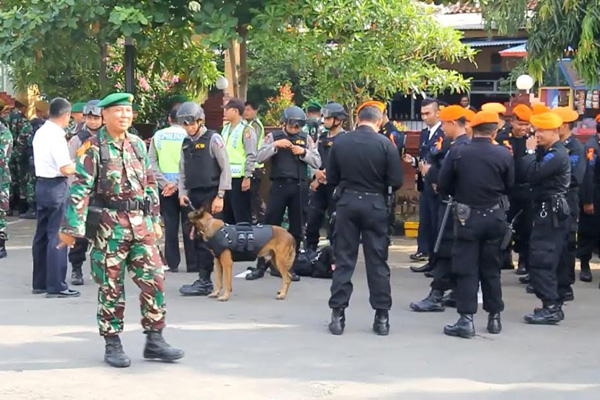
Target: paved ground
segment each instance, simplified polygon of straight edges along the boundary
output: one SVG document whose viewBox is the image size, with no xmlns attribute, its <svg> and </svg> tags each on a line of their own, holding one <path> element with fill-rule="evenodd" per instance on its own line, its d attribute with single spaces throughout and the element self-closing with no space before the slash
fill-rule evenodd
<svg viewBox="0 0 600 400">
<path fill-rule="evenodd" d="M 282 302 L 273 299 L 280 282 L 271 276 L 257 282 L 234 280 L 234 296 L 225 304 L 205 298 L 182 298 L 177 291 L 180 285 L 194 280 L 193 274 L 170 274 L 167 281 L 168 319 L 167 340 L 185 349 L 187 355 L 180 363 L 169 365 L 144 361 L 141 356 L 144 338 L 138 320 L 137 289 L 130 283 L 127 288 L 126 332 L 122 335 L 125 347 L 133 362 L 128 370 L 114 370 L 102 363 L 103 342 L 97 334 L 95 319 L 96 287 L 87 280 L 80 299 L 48 299 L 30 294 L 32 223 L 20 221 L 12 224 L 9 258 L 0 261 L 3 289 L 0 295 L 0 399 L 163 399 L 379 399 L 598 399 L 600 395 L 600 353 L 597 340 L 600 327 L 597 284 L 575 284 L 576 301 L 566 307 L 566 319 L 560 327 L 531 327 L 521 322 L 522 316 L 538 304 L 532 296 L 526 294 L 511 271 L 504 274 L 506 308 L 503 334 L 496 336 L 486 334 L 484 313 L 476 317 L 478 336 L 472 340 L 449 338 L 441 333 L 443 325 L 456 319 L 455 310 L 434 314 L 416 314 L 409 311 L 408 302 L 425 296 L 429 280 L 408 270 L 408 253 L 413 249 L 414 241 L 398 240 L 391 253 L 394 305 L 391 315 L 392 331 L 388 337 L 378 337 L 371 333 L 372 311 L 369 307 L 363 263 L 357 269 L 354 298 L 348 311 L 346 333 L 338 338 L 327 332 L 329 281 L 306 279 L 292 286 L 288 299 Z M 242 272 L 245 266 L 238 265 L 235 271 Z"/>
</svg>

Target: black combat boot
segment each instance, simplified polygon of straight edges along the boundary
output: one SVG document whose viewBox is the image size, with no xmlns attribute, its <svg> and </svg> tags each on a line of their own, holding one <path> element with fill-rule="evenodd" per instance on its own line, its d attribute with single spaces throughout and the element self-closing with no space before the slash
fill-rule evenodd
<svg viewBox="0 0 600 400">
<path fill-rule="evenodd" d="M 82 266 L 80 265 L 74 265 L 72 268 L 71 283 L 72 285 L 77 286 L 83 285 L 84 283 L 82 271 Z"/>
<path fill-rule="evenodd" d="M 413 302 L 409 305 L 412 310 L 418 312 L 442 312 L 446 309 L 443 303 L 444 293 L 443 291 L 432 289 L 429 294 L 426 298 L 422 300 L 417 302 Z"/>
<path fill-rule="evenodd" d="M 279 271 L 272 265 L 271 264 L 269 268 L 270 270 L 270 275 L 276 277 L 281 277 L 281 275 Z M 300 281 L 300 276 L 298 275 L 292 270 L 291 272 L 290 270 L 290 277 L 291 281 L 295 282 Z M 247 277 L 251 274 L 248 274 L 246 277 L 246 279 L 250 280 L 254 280 Z"/>
<path fill-rule="evenodd" d="M 413 272 L 420 273 L 431 271 L 434 269 L 434 265 L 428 262 L 422 266 L 419 267 L 415 266 L 410 266 L 410 270 Z"/>
<path fill-rule="evenodd" d="M 531 281 L 529 273 L 521 276 L 518 279 L 521 284 L 529 284 Z"/>
<path fill-rule="evenodd" d="M 184 358 L 184 350 L 174 348 L 165 341 L 162 335 L 162 330 L 157 331 L 146 331 L 146 344 L 143 353 L 143 357 L 147 359 L 156 359 L 169 362 Z"/>
<path fill-rule="evenodd" d="M 212 293 L 213 289 L 213 285 L 210 279 L 199 279 L 195 281 L 190 285 L 183 285 L 179 290 L 182 295 L 187 296 L 206 296 L 211 293 Z"/>
<path fill-rule="evenodd" d="M 527 272 L 525 260 L 523 260 L 520 258 L 519 257 L 518 267 L 515 273 L 516 273 L 516 275 L 522 276 L 527 274 Z"/>
<path fill-rule="evenodd" d="M 265 259 L 261 258 L 259 258 L 257 262 L 257 266 L 254 268 L 249 268 L 250 272 L 246 275 L 245 279 L 250 281 L 259 279 L 263 278 L 268 267 L 268 264 Z"/>
<path fill-rule="evenodd" d="M 589 260 L 581 260 L 580 265 L 580 269 L 581 269 L 579 277 L 580 281 L 585 282 L 592 282 L 592 275 L 589 263 Z"/>
<path fill-rule="evenodd" d="M 333 308 L 332 311 L 331 321 L 329 325 L 329 331 L 334 335 L 342 335 L 344 331 L 345 325 L 345 312 L 343 308 Z"/>
<path fill-rule="evenodd" d="M 131 361 L 124 351 L 119 337 L 120 336 L 114 336 L 105 336 L 105 350 L 104 361 L 108 364 L 114 367 L 119 368 L 130 367 Z"/>
<path fill-rule="evenodd" d="M 498 334 L 501 332 L 502 328 L 501 318 L 500 313 L 490 313 L 488 316 L 488 320 L 487 329 L 490 334 Z"/>
<path fill-rule="evenodd" d="M 535 294 L 535 289 L 532 284 L 528 284 L 526 287 L 526 293 L 533 294 Z"/>
<path fill-rule="evenodd" d="M 471 338 L 475 336 L 475 330 L 473 320 L 473 314 L 460 314 L 460 317 L 457 322 L 453 325 L 446 325 L 444 328 L 444 334 L 451 336 L 465 338 Z"/>
<path fill-rule="evenodd" d="M 443 304 L 445 307 L 456 308 L 456 294 L 454 289 L 451 289 L 448 294 L 446 294 L 443 298 Z"/>
<path fill-rule="evenodd" d="M 5 239 L 0 239 L 0 259 L 7 257 L 7 253 L 5 245 Z"/>
<path fill-rule="evenodd" d="M 388 310 L 380 309 L 376 311 L 373 324 L 373 330 L 377 335 L 384 336 L 388 335 L 390 327 L 389 320 L 389 315 Z"/>
<path fill-rule="evenodd" d="M 534 313 L 526 315 L 524 318 L 525 321 L 530 324 L 547 325 L 553 325 L 557 324 L 564 319 L 564 314 L 562 308 L 559 304 L 554 304 L 552 305 L 544 306 L 541 308 L 535 309 Z"/>
</svg>

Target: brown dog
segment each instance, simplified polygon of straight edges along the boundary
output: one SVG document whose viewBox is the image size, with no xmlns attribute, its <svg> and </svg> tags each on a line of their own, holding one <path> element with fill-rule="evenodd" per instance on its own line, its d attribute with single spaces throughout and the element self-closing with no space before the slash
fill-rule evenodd
<svg viewBox="0 0 600 400">
<path fill-rule="evenodd" d="M 282 286 L 276 297 L 279 300 L 285 299 L 290 285 L 291 279 L 289 271 L 294 263 L 296 252 L 295 240 L 291 234 L 286 230 L 278 226 L 272 226 L 272 236 L 258 252 L 258 257 L 264 257 L 270 259 L 272 264 L 275 266 L 282 276 Z M 215 285 L 214 290 L 208 297 L 213 298 L 217 297 L 221 301 L 227 301 L 231 295 L 232 287 L 232 277 L 233 257 L 231 249 L 225 249 L 217 257 L 215 254 Z M 200 209 L 189 212 L 189 220 L 193 227 L 202 235 L 203 239 L 207 242 L 217 234 L 221 229 L 225 225 L 223 221 L 215 218 L 209 213 Z M 224 285 L 224 292 L 221 294 Z"/>
</svg>

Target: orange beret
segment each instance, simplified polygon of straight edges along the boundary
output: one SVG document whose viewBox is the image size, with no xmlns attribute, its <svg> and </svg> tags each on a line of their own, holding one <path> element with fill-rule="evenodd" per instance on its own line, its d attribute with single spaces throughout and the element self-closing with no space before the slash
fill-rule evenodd
<svg viewBox="0 0 600 400">
<path fill-rule="evenodd" d="M 462 106 L 456 105 L 450 105 L 440 110 L 439 115 L 439 119 L 446 122 L 458 120 L 459 119 L 465 117 L 465 110 Z"/>
<path fill-rule="evenodd" d="M 569 107 L 557 107 L 553 109 L 552 108 L 551 112 L 557 115 L 562 119 L 564 123 L 568 123 L 573 122 L 578 120 L 579 116 L 579 114 L 574 110 Z"/>
<path fill-rule="evenodd" d="M 550 130 L 557 129 L 563 125 L 563 119 L 555 113 L 548 112 L 543 114 L 535 115 L 531 116 L 531 124 L 539 129 L 546 130 Z"/>
<path fill-rule="evenodd" d="M 550 109 L 546 105 L 539 103 L 535 104 L 533 104 L 531 108 L 532 110 L 533 115 L 538 115 L 550 112 Z"/>
<path fill-rule="evenodd" d="M 475 112 L 469 109 L 465 109 L 465 117 L 468 122 L 471 122 L 475 116 L 476 115 Z"/>
<path fill-rule="evenodd" d="M 522 104 L 519 104 L 514 107 L 512 111 L 515 116 L 520 120 L 524 121 L 529 122 L 531 117 L 533 113 L 531 109 L 526 105 Z"/>
<path fill-rule="evenodd" d="M 597 122 L 600 122 L 600 114 L 598 114 L 595 118 L 596 123 Z"/>
<path fill-rule="evenodd" d="M 477 113 L 476 112 L 475 116 L 470 123 L 471 127 L 475 127 L 482 124 L 490 123 L 494 123 L 498 124 L 500 121 L 499 116 L 497 112 L 489 111 L 481 111 Z"/>
<path fill-rule="evenodd" d="M 357 109 L 356 113 L 358 114 L 363 108 L 371 106 L 374 106 L 378 108 L 383 112 L 384 112 L 386 108 L 385 104 L 379 101 L 378 101 L 370 100 L 372 101 L 367 101 L 361 104 Z"/>
<path fill-rule="evenodd" d="M 496 112 L 499 114 L 505 114 L 507 110 L 506 111 L 506 107 L 503 104 L 495 102 L 490 102 L 492 103 L 487 103 L 482 105 L 481 108 L 482 111 L 489 111 Z"/>
</svg>

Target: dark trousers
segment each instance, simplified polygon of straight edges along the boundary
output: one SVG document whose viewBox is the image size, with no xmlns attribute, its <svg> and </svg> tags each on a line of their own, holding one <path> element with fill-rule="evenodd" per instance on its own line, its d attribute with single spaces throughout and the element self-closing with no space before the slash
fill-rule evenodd
<svg viewBox="0 0 600 400">
<path fill-rule="evenodd" d="M 580 208 L 577 237 L 577 257 L 583 262 L 590 262 L 594 252 L 600 250 L 600 215 L 594 214 L 587 214 Z M 596 213 L 600 213 L 600 210 L 595 210 Z"/>
<path fill-rule="evenodd" d="M 50 179 L 38 178 L 36 185 L 37 213 L 37 226 L 32 246 L 33 262 L 33 289 L 45 290 L 49 293 L 57 293 L 69 288 L 65 281 L 67 270 L 67 246 L 57 250 L 59 242 L 59 228 L 65 213 L 65 204 L 67 196 L 68 186 L 66 178 L 60 178 Z"/>
<path fill-rule="evenodd" d="M 432 189 L 430 184 L 425 183 L 423 191 L 419 195 L 419 224 L 417 241 L 418 247 L 418 252 L 429 254 L 433 253 L 436 237 L 438 225 L 438 196 Z"/>
<path fill-rule="evenodd" d="M 188 270 L 198 271 L 200 279 L 206 280 L 209 279 L 214 267 L 214 256 L 210 251 L 206 243 L 197 231 L 193 242 L 193 246 L 185 249 Z M 197 209 L 201 207 L 210 210 L 213 200 L 217 196 L 218 188 L 207 188 L 193 189 L 189 190 L 188 196 L 193 206 Z M 183 212 L 183 234 L 189 238 L 191 227 L 187 213 Z M 222 219 L 222 213 L 213 215 L 215 218 Z"/>
<path fill-rule="evenodd" d="M 519 212 L 521 212 L 514 222 L 513 228 L 514 232 L 513 239 L 513 250 L 519 254 L 519 261 L 524 262 L 527 268 L 529 257 L 529 242 L 531 234 L 533 221 L 533 206 L 531 198 L 531 190 L 529 185 L 521 185 L 514 190 L 510 197 L 510 208 L 507 214 L 508 221 L 512 221 Z M 510 251 L 508 256 L 510 259 Z"/>
<path fill-rule="evenodd" d="M 332 198 L 335 187 L 325 184 L 320 184 L 315 192 L 313 192 L 308 208 L 306 232 L 307 246 L 310 248 L 317 248 L 319 241 L 321 227 L 326 213 L 330 218 L 335 209 L 335 205 Z M 327 238 L 331 240 L 331 228 L 327 222 L 328 230 Z"/>
<path fill-rule="evenodd" d="M 281 226 L 286 209 L 288 210 L 289 226 L 289 231 L 296 240 L 297 246 L 302 239 L 302 225 L 303 217 L 302 213 L 304 204 L 308 202 L 306 185 L 306 181 L 301 183 L 290 181 L 273 180 L 271 185 L 265 218 L 265 224 Z"/>
<path fill-rule="evenodd" d="M 252 213 L 253 223 L 261 224 L 264 222 L 266 207 L 265 201 L 262 197 L 261 192 L 261 183 L 265 176 L 265 172 L 264 168 L 256 168 L 253 174 L 251 189 L 251 197 Z"/>
<path fill-rule="evenodd" d="M 177 271 L 179 267 L 181 259 L 179 245 L 179 232 L 180 220 L 182 227 L 187 218 L 187 214 L 192 210 L 188 208 L 180 206 L 178 192 L 176 192 L 172 195 L 167 197 L 160 195 L 160 210 L 163 218 L 165 230 L 165 258 L 170 270 Z M 186 254 L 193 254 L 193 242 L 188 235 L 183 234 L 184 247 Z M 189 261 L 186 257 L 187 267 L 187 272 L 198 272 L 198 268 L 193 259 Z"/>
<path fill-rule="evenodd" d="M 85 238 L 77 238 L 74 247 L 69 250 L 68 255 L 68 259 L 72 266 L 72 271 L 82 271 L 82 266 L 86 259 L 86 254 L 88 250 L 89 245 L 89 241 Z"/>
<path fill-rule="evenodd" d="M 566 286 L 570 288 L 570 285 L 575 282 L 575 270 L 577 247 L 577 233 L 579 214 L 579 194 L 577 189 L 571 189 L 567 194 L 567 199 L 570 209 L 569 230 L 567 243 L 563 254 L 562 261 L 565 265 L 564 272 L 565 272 L 564 276 L 558 277 L 559 283 L 559 287 L 563 287 Z"/>
<path fill-rule="evenodd" d="M 490 313 L 503 312 L 504 304 L 502 300 L 501 275 L 501 263 L 500 250 L 501 242 L 507 228 L 505 211 L 499 207 L 494 210 L 486 209 L 472 209 L 470 216 L 463 225 L 455 218 L 456 235 L 452 252 L 452 271 L 456 277 L 457 312 L 463 314 L 473 314 L 477 312 L 477 294 L 480 281 L 483 294 L 483 309 Z"/>
<path fill-rule="evenodd" d="M 358 255 L 359 243 L 362 237 L 363 250 L 365 259 L 368 286 L 370 293 L 370 304 L 373 309 L 390 310 L 392 303 L 390 280 L 390 270 L 387 263 L 388 255 L 387 226 L 388 215 L 384 196 L 376 194 L 366 194 L 353 192 L 346 190 L 336 204 L 336 223 L 334 232 L 336 269 L 334 270 L 329 303 L 330 308 L 344 308 L 348 307 L 353 288 L 351 280 L 356 264 Z"/>
<path fill-rule="evenodd" d="M 438 228 L 436 234 L 436 239 L 443 230 L 439 248 L 437 252 L 431 256 L 429 262 L 433 264 L 434 268 L 433 273 L 434 277 L 431 285 L 431 289 L 443 291 L 449 290 L 455 288 L 455 279 L 452 273 L 452 250 L 454 238 L 454 224 L 452 212 L 448 208 L 448 204 L 440 199 L 438 209 Z M 444 217 L 447 209 L 449 213 L 445 226 L 442 226 Z"/>
<path fill-rule="evenodd" d="M 529 274 L 531 279 L 531 283 L 537 296 L 542 302 L 544 306 L 548 306 L 561 303 L 566 289 L 563 284 L 559 291 L 558 280 L 559 276 L 563 277 L 568 276 L 568 270 L 566 265 L 561 258 L 566 248 L 569 231 L 569 217 L 562 220 L 555 219 L 550 211 L 545 214 L 539 209 L 534 210 L 534 224 L 530 240 L 529 263 Z M 556 226 L 553 222 L 554 218 L 557 222 Z"/>
<path fill-rule="evenodd" d="M 244 223 L 252 223 L 251 194 L 251 190 L 242 191 L 241 188 L 243 178 L 232 178 L 232 189 L 226 192 L 224 200 L 224 221 L 229 224 Z"/>
</svg>

